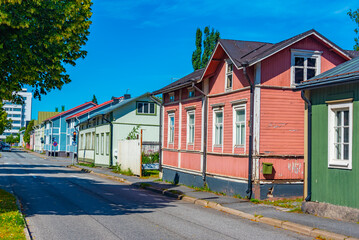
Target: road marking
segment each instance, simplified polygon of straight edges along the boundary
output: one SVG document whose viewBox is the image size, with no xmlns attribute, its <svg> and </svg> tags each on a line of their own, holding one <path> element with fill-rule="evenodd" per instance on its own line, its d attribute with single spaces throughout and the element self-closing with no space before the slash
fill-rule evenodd
<svg viewBox="0 0 359 240">
<path fill-rule="evenodd" d="M 93 178 L 85 177 L 79 176 L 71 175 L 71 177 L 79 178 L 80 179 L 84 179 L 93 180 Z"/>
</svg>

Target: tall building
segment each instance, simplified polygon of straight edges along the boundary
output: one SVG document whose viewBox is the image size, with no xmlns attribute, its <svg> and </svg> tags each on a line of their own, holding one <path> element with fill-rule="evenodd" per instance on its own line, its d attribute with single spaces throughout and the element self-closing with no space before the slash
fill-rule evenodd
<svg viewBox="0 0 359 240">
<path fill-rule="evenodd" d="M 32 93 L 27 91 L 28 90 L 24 88 L 21 92 L 18 93 L 18 95 L 22 96 L 24 101 L 24 105 L 16 104 L 15 104 L 9 101 L 3 101 L 3 108 L 7 113 L 7 117 L 8 119 L 12 119 L 12 128 L 9 130 L 5 130 L 3 134 L 4 135 L 0 135 L 0 139 L 5 139 L 6 137 L 7 136 L 12 134 L 15 135 L 19 132 L 20 128 L 25 127 L 26 127 L 27 123 L 31 120 L 32 102 Z"/>
</svg>

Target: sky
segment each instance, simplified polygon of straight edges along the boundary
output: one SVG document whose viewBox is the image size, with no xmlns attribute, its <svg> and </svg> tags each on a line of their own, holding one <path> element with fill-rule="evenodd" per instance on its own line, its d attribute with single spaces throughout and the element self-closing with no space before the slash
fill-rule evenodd
<svg viewBox="0 0 359 240">
<path fill-rule="evenodd" d="M 267 1 L 201 0 L 93 0 L 93 12 L 89 38 L 84 48 L 88 53 L 87 58 L 77 60 L 75 67 L 67 66 L 67 72 L 70 76 L 72 82 L 63 86 L 61 90 L 54 90 L 42 97 L 41 101 L 34 99 L 32 109 L 32 118 L 36 120 L 38 111 L 54 111 L 64 105 L 66 110 L 91 100 L 94 93 L 100 103 L 110 100 L 112 96 L 120 97 L 127 92 L 132 96 L 136 96 L 159 89 L 192 72 L 191 56 L 195 48 L 195 34 L 197 27 L 203 30 L 206 25 L 219 31 L 221 39 L 230 39 L 276 43 L 311 29 L 316 30 L 343 49 L 352 50 L 355 36 L 354 30 L 356 26 L 346 13 L 350 10 L 359 8 L 358 1 L 291 0 L 282 1 L 276 0 Z"/>
</svg>

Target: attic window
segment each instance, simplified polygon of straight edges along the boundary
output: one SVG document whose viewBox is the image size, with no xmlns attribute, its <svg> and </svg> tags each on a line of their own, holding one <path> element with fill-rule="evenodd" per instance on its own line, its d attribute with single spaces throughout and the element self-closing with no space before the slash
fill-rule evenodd
<svg viewBox="0 0 359 240">
<path fill-rule="evenodd" d="M 291 59 L 292 65 L 292 85 L 295 85 L 300 83 L 300 82 L 308 80 L 313 77 L 319 74 L 320 72 L 320 58 L 321 52 L 317 51 L 299 50 L 292 50 L 292 61 Z"/>
<path fill-rule="evenodd" d="M 169 100 L 170 102 L 174 102 L 175 100 L 174 92 L 170 92 L 172 93 L 169 93 Z"/>
<path fill-rule="evenodd" d="M 193 87 L 189 87 L 191 88 L 188 88 L 188 98 L 191 98 L 195 96 L 195 92 Z"/>
<path fill-rule="evenodd" d="M 232 90 L 233 82 L 233 64 L 228 58 L 226 61 L 226 68 L 225 85 L 225 89 L 228 90 Z"/>
</svg>

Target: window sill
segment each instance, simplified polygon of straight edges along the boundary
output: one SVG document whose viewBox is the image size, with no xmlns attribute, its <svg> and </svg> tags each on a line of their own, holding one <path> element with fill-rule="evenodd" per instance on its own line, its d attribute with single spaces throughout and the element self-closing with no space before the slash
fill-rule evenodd
<svg viewBox="0 0 359 240">
<path fill-rule="evenodd" d="M 216 144 L 212 146 L 215 148 L 222 148 L 222 145 Z"/>
<path fill-rule="evenodd" d="M 350 161 L 333 160 L 329 162 L 328 167 L 328 168 L 339 169 L 346 169 L 351 170 L 352 168 L 350 164 Z"/>
<path fill-rule="evenodd" d="M 244 148 L 246 146 L 242 145 L 234 145 L 234 148 Z"/>
</svg>

